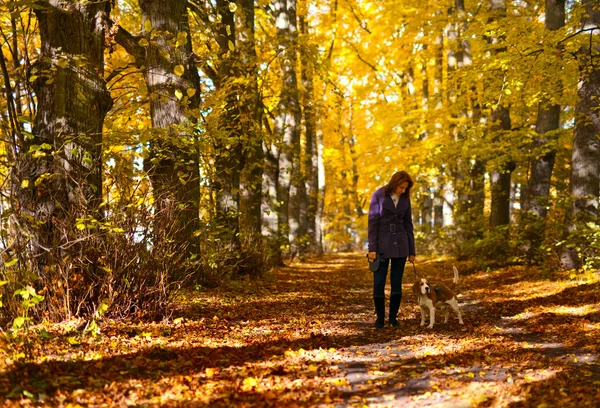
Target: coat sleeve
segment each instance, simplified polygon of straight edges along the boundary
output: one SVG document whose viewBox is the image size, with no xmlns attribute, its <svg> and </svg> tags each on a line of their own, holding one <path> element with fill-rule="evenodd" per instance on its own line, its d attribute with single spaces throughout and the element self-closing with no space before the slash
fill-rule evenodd
<svg viewBox="0 0 600 408">
<path fill-rule="evenodd" d="M 380 210 L 381 206 L 379 202 L 379 198 L 376 192 L 372 194 L 370 204 L 368 218 L 368 248 L 369 252 L 378 252 L 378 236 L 380 217 Z"/>
<path fill-rule="evenodd" d="M 409 199 L 408 208 L 404 217 L 404 227 L 406 231 L 408 239 L 409 249 L 409 255 L 416 255 L 415 243 L 412 218 L 411 203 Z"/>
</svg>

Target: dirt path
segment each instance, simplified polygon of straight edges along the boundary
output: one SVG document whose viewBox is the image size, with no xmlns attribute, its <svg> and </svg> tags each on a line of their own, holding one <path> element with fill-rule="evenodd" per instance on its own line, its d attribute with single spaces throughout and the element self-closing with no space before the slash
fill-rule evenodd
<svg viewBox="0 0 600 408">
<path fill-rule="evenodd" d="M 0 405 L 69 406 L 344 406 L 445 407 L 500 406 L 519 407 L 596 407 L 600 405 L 600 362 L 598 358 L 598 339 L 600 332 L 600 284 L 594 276 L 577 280 L 564 276 L 544 276 L 541 272 L 519 267 L 485 273 L 471 265 L 457 265 L 461 273 L 459 291 L 465 326 L 459 326 L 453 318 L 445 325 L 440 319 L 433 329 L 419 327 L 418 311 L 409 288 L 414 279 L 407 269 L 399 328 L 372 329 L 371 275 L 359 254 L 338 254 L 277 270 L 261 282 L 237 281 L 226 288 L 187 293 L 170 322 L 147 324 L 108 322 L 102 325 L 99 338 L 81 337 L 74 330 L 76 323 L 45 327 L 31 345 L 31 358 L 23 359 L 21 345 L 8 342 L 0 345 Z M 436 282 L 451 281 L 451 262 L 419 262 L 418 269 Z"/>
</svg>

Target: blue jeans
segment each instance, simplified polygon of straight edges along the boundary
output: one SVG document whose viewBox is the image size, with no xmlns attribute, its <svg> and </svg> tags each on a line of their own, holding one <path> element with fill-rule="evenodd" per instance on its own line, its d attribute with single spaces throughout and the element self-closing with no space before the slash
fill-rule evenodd
<svg viewBox="0 0 600 408">
<path fill-rule="evenodd" d="M 373 273 L 374 277 L 374 284 L 373 297 L 384 298 L 385 296 L 385 288 L 388 266 L 391 260 L 390 276 L 391 290 L 390 295 L 402 295 L 402 280 L 407 257 L 401 257 L 399 258 L 385 258 L 380 262 L 380 266 L 377 272 Z"/>
</svg>

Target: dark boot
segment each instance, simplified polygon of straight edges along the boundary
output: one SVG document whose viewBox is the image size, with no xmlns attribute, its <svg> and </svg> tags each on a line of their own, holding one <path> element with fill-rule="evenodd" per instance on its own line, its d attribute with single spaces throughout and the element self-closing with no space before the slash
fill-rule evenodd
<svg viewBox="0 0 600 408">
<path fill-rule="evenodd" d="M 377 317 L 376 321 L 374 324 L 374 328 L 378 328 L 379 329 L 384 327 L 385 311 L 385 297 L 373 297 L 374 301 L 375 309 Z"/>
<path fill-rule="evenodd" d="M 394 327 L 398 327 L 399 325 L 397 318 L 396 318 L 400 307 L 401 299 L 401 294 L 392 294 L 390 296 L 389 315 L 389 319 L 390 325 Z"/>
</svg>

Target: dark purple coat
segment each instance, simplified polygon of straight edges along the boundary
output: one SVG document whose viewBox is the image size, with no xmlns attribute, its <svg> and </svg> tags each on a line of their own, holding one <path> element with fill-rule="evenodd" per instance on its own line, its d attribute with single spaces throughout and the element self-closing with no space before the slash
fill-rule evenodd
<svg viewBox="0 0 600 408">
<path fill-rule="evenodd" d="M 396 208 L 390 195 L 386 194 L 383 187 L 374 192 L 371 198 L 368 220 L 368 240 L 369 252 L 375 252 L 383 255 L 384 258 L 391 258 L 406 257 L 410 255 L 416 255 L 412 220 L 410 199 L 404 194 L 400 196 Z"/>
</svg>

